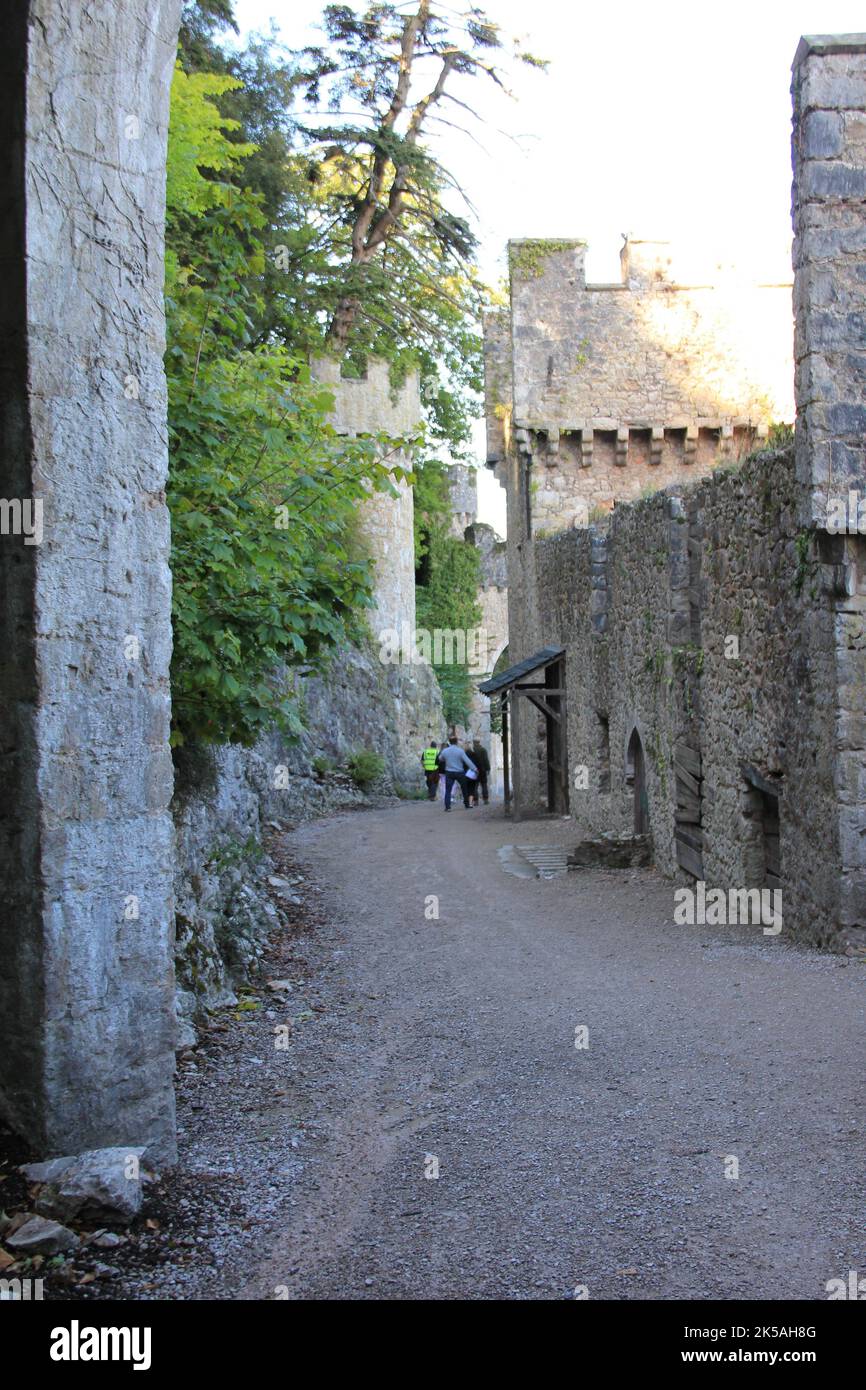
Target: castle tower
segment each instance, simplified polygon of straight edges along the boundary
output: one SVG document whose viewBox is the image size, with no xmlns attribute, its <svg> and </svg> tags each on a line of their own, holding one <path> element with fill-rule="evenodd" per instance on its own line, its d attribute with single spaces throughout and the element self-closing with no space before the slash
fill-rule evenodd
<svg viewBox="0 0 866 1390">
<path fill-rule="evenodd" d="M 415 606 L 414 504 L 412 487 L 402 481 L 397 485 L 398 497 L 376 492 L 361 509 L 361 532 L 370 549 L 375 567 L 376 613 L 370 624 L 378 631 L 390 629 L 400 632 L 404 623 L 414 632 L 416 619 Z M 411 372 L 396 393 L 390 384 L 388 363 L 371 359 L 365 378 L 342 378 L 339 360 L 324 358 L 311 363 L 313 377 L 333 390 L 335 402 L 332 422 L 338 433 L 349 436 L 384 433 L 397 437 L 416 433 L 421 421 L 421 406 L 418 374 Z M 410 460 L 397 460 L 409 468 Z"/>
<path fill-rule="evenodd" d="M 727 266 L 694 256 L 688 261 L 667 242 L 628 240 L 621 250 L 622 279 L 613 284 L 586 284 L 584 242 L 518 241 L 510 243 L 511 297 L 510 307 L 487 318 L 485 333 L 489 464 L 497 468 L 513 452 L 522 462 L 520 513 L 513 518 L 528 534 L 560 530 L 601 518 L 613 505 L 745 455 L 776 421 L 793 421 L 792 282 L 757 283 Z"/>
<path fill-rule="evenodd" d="M 414 527 L 414 497 L 411 485 L 399 482 L 396 497 L 382 491 L 371 495 L 359 510 L 360 531 L 371 552 L 375 574 L 375 611 L 369 615 L 374 641 L 380 646 L 383 703 L 388 711 L 392 774 L 408 788 L 416 785 L 419 775 L 418 755 L 431 736 L 441 737 L 444 732 L 441 691 L 432 666 L 410 662 L 416 623 Z M 348 436 L 383 433 L 393 437 L 415 435 L 422 419 L 418 373 L 410 373 L 398 391 L 391 387 L 388 363 L 371 358 L 365 378 L 342 378 L 339 360 L 318 358 L 310 365 L 314 378 L 332 389 L 335 403 L 331 421 L 338 433 Z M 384 635 L 397 633 L 401 648 L 396 662 L 384 662 L 381 654 L 385 647 L 393 651 L 393 641 Z M 394 460 L 409 469 L 413 461 L 407 457 Z"/>
</svg>

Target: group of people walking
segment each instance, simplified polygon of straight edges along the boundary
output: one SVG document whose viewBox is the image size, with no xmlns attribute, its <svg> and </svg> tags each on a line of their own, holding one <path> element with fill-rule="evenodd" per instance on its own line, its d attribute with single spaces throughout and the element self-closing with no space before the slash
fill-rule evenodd
<svg viewBox="0 0 866 1390">
<path fill-rule="evenodd" d="M 489 800 L 490 759 L 487 751 L 477 738 L 462 745 L 456 736 L 451 736 L 447 742 L 440 745 L 433 738 L 421 756 L 427 787 L 428 799 L 433 802 L 438 798 L 440 778 L 445 775 L 444 811 L 451 811 L 453 789 L 455 784 L 459 785 L 465 809 L 471 809 L 479 805 L 479 797 L 487 804 Z"/>
</svg>

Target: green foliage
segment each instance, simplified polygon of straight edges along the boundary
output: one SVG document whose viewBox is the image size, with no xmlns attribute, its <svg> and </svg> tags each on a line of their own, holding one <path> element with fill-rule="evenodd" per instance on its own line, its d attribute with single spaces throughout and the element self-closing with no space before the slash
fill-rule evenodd
<svg viewBox="0 0 866 1390">
<path fill-rule="evenodd" d="M 437 459 L 429 459 L 417 467 L 414 478 L 414 533 L 416 570 L 424 570 L 423 562 L 429 551 L 429 534 L 434 529 L 449 529 L 451 517 L 450 485 L 446 465 Z"/>
<path fill-rule="evenodd" d="M 481 620 L 481 612 L 477 599 L 480 575 L 478 554 L 474 547 L 436 526 L 427 535 L 427 581 L 416 588 L 417 627 L 433 632 L 437 629 L 465 632 L 468 636 Z M 472 691 L 472 680 L 467 664 L 455 662 L 448 663 L 443 652 L 443 661 L 433 663 L 442 692 L 445 719 L 450 724 L 465 723 L 468 717 Z"/>
<path fill-rule="evenodd" d="M 702 675 L 704 663 L 704 649 L 695 643 L 689 642 L 672 648 L 671 654 L 675 671 L 680 675 L 687 675 L 693 672 L 697 676 Z"/>
<path fill-rule="evenodd" d="M 503 727 L 501 697 L 495 694 L 491 699 L 489 712 L 490 718 L 490 728 L 492 733 L 501 735 Z M 505 646 L 494 666 L 491 676 L 497 676 L 505 672 L 510 664 L 510 656 L 509 647 Z"/>
<path fill-rule="evenodd" d="M 167 373 L 168 377 L 174 640 L 172 671 L 175 746 L 186 741 L 251 743 L 269 726 L 297 734 L 301 719 L 287 692 L 286 669 L 317 670 L 335 644 L 361 638 L 363 610 L 371 605 L 371 567 L 355 541 L 354 511 L 370 489 L 388 489 L 402 472 L 388 461 L 396 443 L 371 438 L 345 442 L 327 424 L 333 396 L 310 380 L 307 368 L 281 344 L 256 344 L 253 333 L 263 252 L 258 233 L 263 221 L 260 198 L 216 177 L 205 179 L 194 156 L 198 140 L 206 151 L 207 167 L 213 176 L 234 172 L 247 147 L 230 143 L 231 123 L 215 114 L 214 99 L 227 81 L 207 74 L 188 76 L 178 69 L 172 91 L 167 220 Z"/>
<path fill-rule="evenodd" d="M 188 75 L 177 62 L 171 92 L 171 137 L 168 145 L 166 199 L 169 214 L 196 217 L 213 207 L 226 205 L 232 193 L 228 185 L 204 174 L 228 176 L 238 168 L 242 159 L 252 154 L 254 146 L 248 142 L 232 143 L 226 137 L 228 132 L 240 130 L 240 123 L 222 115 L 212 99 L 238 87 L 238 79 L 207 72 Z"/>
<path fill-rule="evenodd" d="M 207 859 L 207 868 L 216 873 L 222 873 L 227 869 L 260 864 L 264 857 L 264 848 L 256 836 L 250 835 L 245 842 L 236 837 L 230 837 L 215 848 Z"/>
<path fill-rule="evenodd" d="M 347 767 L 350 775 L 355 784 L 362 790 L 369 790 L 382 775 L 385 769 L 385 761 L 382 756 L 368 749 L 362 749 L 354 752 L 347 761 Z"/>
<path fill-rule="evenodd" d="M 238 28 L 233 11 L 233 0 L 185 0 L 182 10 L 179 39 L 179 47 L 185 70 L 190 71 L 206 68 L 213 70 L 224 70 L 224 56 L 216 40 L 216 34 L 227 29 L 237 33 Z"/>
<path fill-rule="evenodd" d="M 524 280 L 537 279 L 543 274 L 550 257 L 568 250 L 587 245 L 584 241 L 572 240 L 526 239 L 510 243 L 509 249 L 509 270 L 511 277 Z"/>
<path fill-rule="evenodd" d="M 368 355 L 386 358 L 396 388 L 411 368 L 419 370 L 430 439 L 447 444 L 454 457 L 470 456 L 472 421 L 479 415 L 483 373 L 480 313 L 492 300 L 475 267 L 476 240 L 469 219 L 454 210 L 462 202 L 472 208 L 451 172 L 436 160 L 426 134 L 436 122 L 449 126 L 474 115 L 465 97 L 472 84 L 489 81 L 507 93 L 506 69 L 512 62 L 538 69 L 547 65 L 516 42 L 508 45 L 499 27 L 475 6 L 464 16 L 431 0 L 404 7 L 375 3 L 360 12 L 347 5 L 325 5 L 323 13 L 324 44 L 295 53 L 281 49 L 272 37 L 256 37 L 240 53 L 220 48 L 220 30 L 236 29 L 230 0 L 186 0 L 181 31 L 181 58 L 186 71 L 230 79 L 215 95 L 220 112 L 238 124 L 227 129 L 228 141 L 243 149 L 243 165 L 228 177 L 259 196 L 261 212 L 259 290 L 250 328 L 257 344 L 281 341 L 295 357 L 318 355 L 325 349 L 342 358 L 348 373 L 362 373 Z M 449 87 L 460 81 L 460 98 Z"/>
<path fill-rule="evenodd" d="M 767 444 L 769 448 L 778 449 L 785 449 L 793 446 L 795 437 L 794 426 L 783 422 L 775 422 L 770 425 Z"/>
<path fill-rule="evenodd" d="M 481 611 L 477 601 L 480 574 L 478 553 L 471 544 L 451 534 L 452 510 L 447 465 L 433 458 L 418 468 L 414 477 L 416 589 L 417 626 L 433 633 L 436 629 L 469 632 L 481 621 Z M 442 692 L 445 719 L 450 724 L 465 723 L 471 702 L 472 680 L 466 663 L 448 663 L 444 660 L 433 663 Z"/>
<path fill-rule="evenodd" d="M 793 585 L 795 593 L 799 596 L 804 588 L 806 580 L 815 567 L 815 563 L 812 559 L 812 536 L 808 530 L 800 530 L 795 537 L 795 551 L 797 563 Z"/>
<path fill-rule="evenodd" d="M 401 800 L 408 801 L 426 802 L 428 798 L 425 788 L 409 787 L 398 785 L 395 789 L 397 797 Z"/>
<path fill-rule="evenodd" d="M 306 362 L 336 344 L 345 372 L 359 374 L 371 354 L 387 359 L 395 388 L 412 368 L 420 371 L 430 442 L 447 444 L 452 457 L 467 454 L 483 376 L 479 314 L 488 297 L 474 267 L 475 240 L 468 222 L 454 211 L 456 184 L 420 137 L 452 74 L 503 82 L 494 61 L 504 44 L 498 28 L 474 7 L 465 17 L 423 0 L 408 15 L 390 4 L 373 4 L 363 16 L 344 4 L 325 7 L 323 48 L 289 55 L 271 39 L 255 39 L 239 54 L 220 47 L 225 29 L 236 29 L 231 0 L 186 0 L 172 101 L 167 184 L 166 290 L 174 593 L 173 740 L 250 742 L 275 722 L 288 733 L 297 732 L 302 717 L 285 672 L 319 670 L 334 645 L 360 639 L 371 598 L 371 567 L 355 536 L 358 500 L 404 476 L 389 460 L 420 441 L 339 440 L 327 423 L 332 398 L 310 380 Z M 427 626 L 473 627 L 478 560 L 465 544 L 448 536 L 442 513 L 442 483 L 433 466 L 419 486 L 422 522 L 415 539 L 427 572 L 419 609 Z M 468 672 L 439 672 L 452 719 L 468 705 Z M 399 53 L 408 43 L 410 84 L 440 74 L 426 90 L 403 90 Z M 516 50 L 517 60 L 540 67 L 539 59 Z"/>
</svg>

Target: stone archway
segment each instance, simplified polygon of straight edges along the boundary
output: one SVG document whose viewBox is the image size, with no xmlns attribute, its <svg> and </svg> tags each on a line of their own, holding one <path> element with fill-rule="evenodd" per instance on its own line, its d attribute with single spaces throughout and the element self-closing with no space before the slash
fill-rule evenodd
<svg viewBox="0 0 866 1390">
<path fill-rule="evenodd" d="M 3 593 L 0 663 L 6 795 L 0 826 L 0 864 L 7 906 L 0 937 L 0 1112 L 44 1154 L 119 1143 L 145 1144 L 162 1161 L 174 1158 L 174 1045 L 172 764 L 169 747 L 171 638 L 166 408 L 162 298 L 166 144 L 170 88 L 182 0 L 132 0 L 83 6 L 72 0 L 33 0 L 13 8 L 5 24 L 0 105 L 9 137 L 0 185 L 5 291 L 0 324 L 8 348 L 0 387 L 5 421 L 1 489 L 6 508 L 0 546 Z M 40 516 L 40 536 L 4 524 L 24 507 Z"/>
</svg>

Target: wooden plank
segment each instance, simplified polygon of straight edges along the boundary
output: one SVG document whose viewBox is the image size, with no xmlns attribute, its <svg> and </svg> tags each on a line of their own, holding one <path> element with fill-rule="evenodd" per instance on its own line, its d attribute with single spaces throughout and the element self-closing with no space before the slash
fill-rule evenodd
<svg viewBox="0 0 866 1390">
<path fill-rule="evenodd" d="M 676 845 L 677 862 L 679 866 L 698 880 L 703 879 L 703 870 L 702 855 L 677 840 Z"/>
<path fill-rule="evenodd" d="M 677 783 L 692 794 L 695 798 L 700 798 L 701 792 L 701 782 L 689 773 L 682 765 L 675 763 L 675 776 Z M 679 792 L 679 785 L 677 789 Z"/>
<path fill-rule="evenodd" d="M 676 800 L 677 804 L 689 808 L 695 808 L 699 809 L 702 805 L 702 798 L 688 790 L 683 785 L 677 785 L 676 790 Z"/>
<path fill-rule="evenodd" d="M 700 829 L 689 828 L 681 824 L 676 824 L 675 829 L 675 838 L 678 843 L 681 842 L 696 850 L 702 850 L 703 846 L 703 836 Z"/>
<path fill-rule="evenodd" d="M 681 742 L 674 748 L 674 762 L 680 764 L 695 777 L 700 778 L 702 765 L 700 752 Z"/>
</svg>

